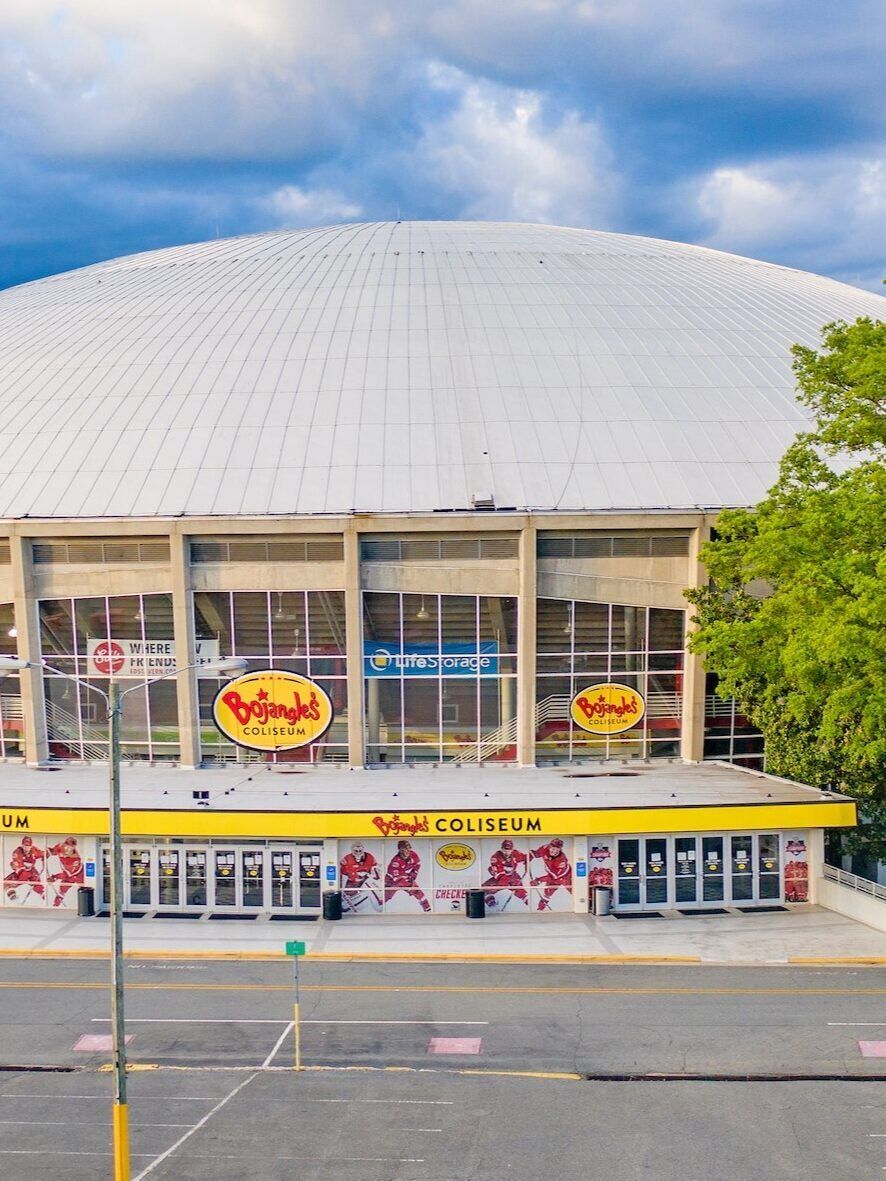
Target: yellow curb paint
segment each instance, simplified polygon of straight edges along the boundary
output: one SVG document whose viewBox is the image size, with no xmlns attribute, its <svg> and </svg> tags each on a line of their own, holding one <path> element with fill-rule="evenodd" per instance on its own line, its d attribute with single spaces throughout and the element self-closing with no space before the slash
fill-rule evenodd
<svg viewBox="0 0 886 1181">
<path fill-rule="evenodd" d="M 788 957 L 788 965 L 794 965 L 820 966 L 825 965 L 855 965 L 886 966 L 886 956 L 869 955 L 871 956 L 821 957 Z"/>
<path fill-rule="evenodd" d="M 547 954 L 445 953 L 360 953 L 308 952 L 304 959 L 317 962 L 338 963 L 419 963 L 454 962 L 548 964 L 700 964 L 700 957 L 679 955 L 582 954 L 566 955 Z M 141 951 L 136 949 L 124 952 L 124 957 L 133 960 L 155 960 L 271 962 L 285 961 L 288 957 L 282 952 L 196 950 L 188 951 L 177 949 Z M 0 958 L 67 959 L 110 959 L 109 951 L 94 949 L 0 949 Z"/>
</svg>

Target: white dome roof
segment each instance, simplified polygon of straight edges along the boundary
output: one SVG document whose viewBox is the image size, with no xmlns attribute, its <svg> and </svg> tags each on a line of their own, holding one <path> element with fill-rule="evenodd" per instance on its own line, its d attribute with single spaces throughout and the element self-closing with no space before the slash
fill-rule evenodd
<svg viewBox="0 0 886 1181">
<path fill-rule="evenodd" d="M 710 507 L 754 503 L 774 480 L 778 458 L 805 420 L 794 399 L 789 346 L 797 341 L 815 344 L 826 321 L 882 315 L 883 298 L 816 276 L 683 244 L 593 231 L 493 223 L 377 223 L 257 235 L 149 252 L 47 278 L 0 293 L 0 517 L 85 517 L 434 511 L 471 508 L 472 498 L 493 496 L 497 508 L 577 511 Z"/>
</svg>

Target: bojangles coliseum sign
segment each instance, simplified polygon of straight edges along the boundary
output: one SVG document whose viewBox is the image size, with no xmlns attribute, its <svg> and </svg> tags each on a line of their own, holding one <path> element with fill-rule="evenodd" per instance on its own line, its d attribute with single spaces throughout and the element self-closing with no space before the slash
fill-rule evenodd
<svg viewBox="0 0 886 1181">
<path fill-rule="evenodd" d="M 319 684 L 297 674 L 282 670 L 263 670 L 248 673 L 224 685 L 216 696 L 213 706 L 213 719 L 218 729 L 234 743 L 252 750 L 275 752 L 299 748 L 318 740 L 327 731 L 333 720 L 333 706 L 328 696 Z"/>
</svg>

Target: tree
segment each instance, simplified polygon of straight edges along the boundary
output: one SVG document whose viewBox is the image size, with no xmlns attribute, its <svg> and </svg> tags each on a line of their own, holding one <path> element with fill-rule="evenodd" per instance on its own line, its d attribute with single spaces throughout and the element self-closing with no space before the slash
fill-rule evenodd
<svg viewBox="0 0 886 1181">
<path fill-rule="evenodd" d="M 812 785 L 845 793 L 862 800 L 866 846 L 873 856 L 886 855 L 886 462 L 886 323 L 863 318 L 850 325 L 839 321 L 823 328 L 821 352 L 797 345 L 792 348 L 799 400 L 813 412 L 815 428 L 799 436 L 782 457 L 777 482 L 756 508 L 725 511 L 718 520 L 715 537 L 701 551 L 711 584 L 685 593 L 696 609 L 690 646 L 719 677 L 718 694 L 734 697 L 765 737 L 768 770 Z"/>
</svg>

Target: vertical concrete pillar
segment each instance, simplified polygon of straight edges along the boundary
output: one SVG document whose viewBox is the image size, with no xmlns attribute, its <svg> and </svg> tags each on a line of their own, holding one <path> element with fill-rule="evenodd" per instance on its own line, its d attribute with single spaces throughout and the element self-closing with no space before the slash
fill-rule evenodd
<svg viewBox="0 0 886 1181">
<path fill-rule="evenodd" d="M 173 629 L 177 665 L 183 666 L 195 659 L 195 634 L 191 592 L 189 536 L 175 530 L 170 535 L 170 564 L 172 583 L 173 613 Z M 186 769 L 194 769 L 200 766 L 202 756 L 196 671 L 192 669 L 176 677 L 177 702 L 180 748 L 180 765 Z"/>
<path fill-rule="evenodd" d="M 33 570 L 31 540 L 11 531 L 10 546 L 13 587 L 13 605 L 19 658 L 28 661 L 39 662 L 41 658 L 40 629 L 35 580 Z M 22 669 L 19 675 L 23 714 L 25 757 L 28 766 L 35 766 L 48 761 L 49 753 L 43 675 L 39 669 Z"/>
<path fill-rule="evenodd" d="M 535 762 L 536 652 L 537 582 L 537 529 L 531 519 L 521 530 L 519 542 L 519 573 L 517 691 L 517 760 L 520 766 L 533 766 Z"/>
<path fill-rule="evenodd" d="M 703 755 L 705 712 L 705 669 L 700 657 L 689 653 L 687 648 L 685 655 L 685 667 L 683 679 L 683 705 L 681 755 L 684 760 L 691 762 L 702 761 Z M 690 535 L 688 565 L 688 587 L 704 586 L 707 582 L 707 573 L 698 558 L 700 547 L 710 538 L 710 526 L 704 519 Z M 687 631 L 690 635 L 694 626 L 689 623 Z"/>
<path fill-rule="evenodd" d="M 353 521 L 345 528 L 344 537 L 345 620 L 347 667 L 349 766 L 362 767 L 365 762 L 363 717 L 363 653 L 359 534 Z"/>
<path fill-rule="evenodd" d="M 808 884 L 808 903 L 819 904 L 820 884 L 824 874 L 825 852 L 824 829 L 813 829 L 804 834 L 807 842 Z"/>
</svg>

